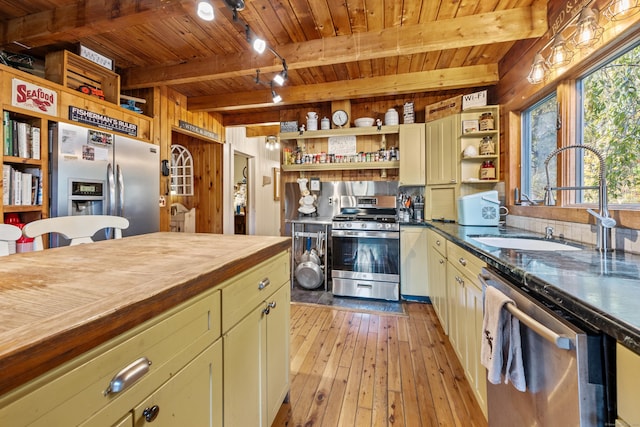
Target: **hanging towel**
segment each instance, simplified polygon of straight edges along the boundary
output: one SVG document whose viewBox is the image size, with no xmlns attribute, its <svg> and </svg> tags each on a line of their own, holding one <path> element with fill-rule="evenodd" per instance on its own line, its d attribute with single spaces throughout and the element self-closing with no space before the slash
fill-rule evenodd
<svg viewBox="0 0 640 427">
<path fill-rule="evenodd" d="M 487 378 L 492 384 L 501 384 L 503 377 L 505 383 L 511 382 L 518 391 L 526 391 L 526 384 L 523 365 L 519 323 L 518 319 L 514 317 L 504 307 L 506 303 L 514 304 L 514 301 L 498 290 L 490 286 L 485 287 L 484 304 L 483 331 L 481 347 L 481 363 L 488 369 Z"/>
</svg>

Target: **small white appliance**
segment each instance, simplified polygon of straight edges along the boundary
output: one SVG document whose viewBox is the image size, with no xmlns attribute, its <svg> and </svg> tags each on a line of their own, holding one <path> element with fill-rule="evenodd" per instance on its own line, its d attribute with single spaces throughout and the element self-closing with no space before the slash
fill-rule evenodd
<svg viewBox="0 0 640 427">
<path fill-rule="evenodd" d="M 500 203 L 498 197 L 498 191 L 493 190 L 464 196 L 458 198 L 458 224 L 468 226 L 498 226 L 500 217 Z"/>
</svg>

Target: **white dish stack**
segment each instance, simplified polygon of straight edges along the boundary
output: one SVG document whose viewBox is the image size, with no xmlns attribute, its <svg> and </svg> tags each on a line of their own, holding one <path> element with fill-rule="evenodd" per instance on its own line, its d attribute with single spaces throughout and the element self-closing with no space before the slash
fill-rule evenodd
<svg viewBox="0 0 640 427">
<path fill-rule="evenodd" d="M 414 103 L 412 102 L 406 102 L 403 107 L 404 124 L 411 124 L 415 122 Z"/>
<path fill-rule="evenodd" d="M 395 109 L 391 108 L 385 114 L 385 125 L 398 125 L 399 123 L 399 117 L 398 113 Z"/>
</svg>

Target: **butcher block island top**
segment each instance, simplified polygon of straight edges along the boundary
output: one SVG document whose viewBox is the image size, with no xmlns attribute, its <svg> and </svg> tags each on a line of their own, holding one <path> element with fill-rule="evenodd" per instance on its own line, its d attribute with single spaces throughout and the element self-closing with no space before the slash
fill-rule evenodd
<svg viewBox="0 0 640 427">
<path fill-rule="evenodd" d="M 160 232 L 120 239 L 9 256 L 0 260 L 0 367 L 0 395 L 197 295 L 290 248 L 290 237 L 172 233 Z"/>
</svg>

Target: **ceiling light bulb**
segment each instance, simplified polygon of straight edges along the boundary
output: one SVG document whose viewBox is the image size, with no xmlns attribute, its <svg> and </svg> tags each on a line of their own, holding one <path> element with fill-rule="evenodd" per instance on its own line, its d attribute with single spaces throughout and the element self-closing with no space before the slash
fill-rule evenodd
<svg viewBox="0 0 640 427">
<path fill-rule="evenodd" d="M 253 47 L 256 52 L 260 54 L 261 54 L 265 51 L 266 47 L 266 43 L 263 39 L 257 38 L 253 40 Z"/>
<path fill-rule="evenodd" d="M 274 77 L 273 81 L 280 86 L 282 86 L 283 85 L 285 80 L 281 72 Z"/>
<path fill-rule="evenodd" d="M 278 103 L 282 101 L 282 97 L 276 93 L 276 92 L 272 90 L 272 97 L 273 103 Z"/>
<path fill-rule="evenodd" d="M 573 41 L 577 47 L 582 48 L 590 47 L 597 43 L 602 35 L 604 29 L 598 25 L 598 21 L 594 10 L 586 6 L 580 13 L 577 25 L 576 33 L 574 34 Z"/>
<path fill-rule="evenodd" d="M 574 54 L 568 47 L 566 42 L 564 38 L 561 34 L 557 34 L 553 43 L 550 54 L 547 61 L 552 68 L 559 68 L 568 65 L 571 61 L 574 55 Z"/>
<path fill-rule="evenodd" d="M 548 67 L 544 59 L 540 53 L 537 53 L 534 60 L 531 70 L 528 76 L 527 75 L 527 80 L 532 84 L 536 84 L 540 83 L 544 81 L 547 75 Z"/>
<path fill-rule="evenodd" d="M 640 11 L 640 0 L 613 0 L 604 10 L 605 15 L 611 20 L 615 21 L 622 20 L 634 15 Z"/>
<path fill-rule="evenodd" d="M 197 15 L 202 19 L 208 21 L 212 21 L 214 18 L 214 10 L 212 5 L 209 0 L 199 0 L 197 7 Z"/>
</svg>

